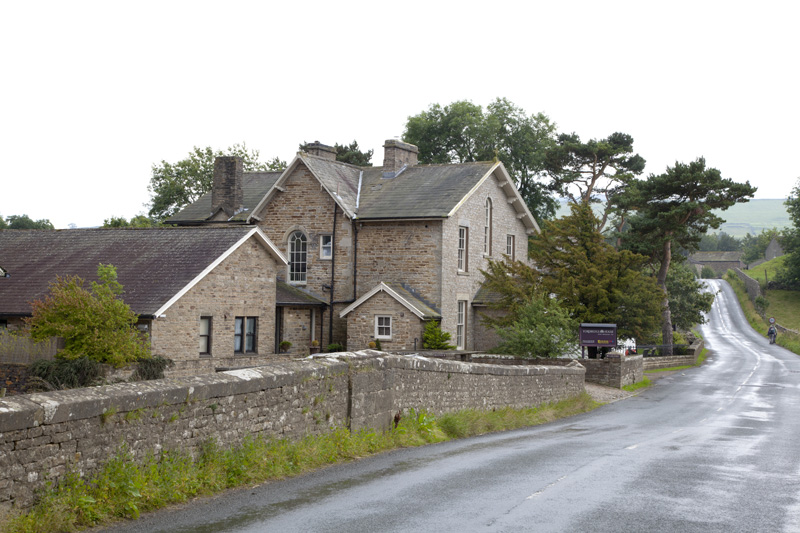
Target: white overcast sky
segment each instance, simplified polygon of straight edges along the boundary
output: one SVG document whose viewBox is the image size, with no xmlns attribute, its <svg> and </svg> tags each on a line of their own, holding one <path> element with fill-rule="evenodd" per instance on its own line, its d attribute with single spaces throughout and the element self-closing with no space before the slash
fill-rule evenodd
<svg viewBox="0 0 800 533">
<path fill-rule="evenodd" d="M 356 139 L 363 149 L 374 149 L 373 163 L 381 165 L 383 140 L 401 136 L 406 120 L 434 103 L 446 104 L 463 99 L 485 106 L 497 97 L 507 98 L 528 113 L 544 112 L 564 132 L 577 132 L 585 141 L 620 131 L 633 135 L 635 149 L 647 160 L 646 175 L 703 156 L 727 178 L 757 185 L 756 198 L 786 198 L 798 180 L 797 151 L 800 146 L 800 37 L 800 3 L 787 1 L 507 1 L 296 2 L 252 1 L 0 1 L 0 214 L 50 219 L 57 228 L 98 226 L 108 217 L 146 213 L 152 164 L 183 159 L 194 146 L 224 149 L 241 142 L 260 151 L 262 161 L 276 156 L 290 161 L 301 142 L 348 143 Z"/>
</svg>

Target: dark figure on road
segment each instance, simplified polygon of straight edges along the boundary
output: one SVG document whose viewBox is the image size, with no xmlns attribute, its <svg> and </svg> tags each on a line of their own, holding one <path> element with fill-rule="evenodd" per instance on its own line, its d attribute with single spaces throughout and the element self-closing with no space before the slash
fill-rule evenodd
<svg viewBox="0 0 800 533">
<path fill-rule="evenodd" d="M 770 344 L 774 344 L 776 340 L 777 334 L 777 330 L 775 326 L 771 324 L 768 330 L 768 335 L 770 342 Z"/>
</svg>

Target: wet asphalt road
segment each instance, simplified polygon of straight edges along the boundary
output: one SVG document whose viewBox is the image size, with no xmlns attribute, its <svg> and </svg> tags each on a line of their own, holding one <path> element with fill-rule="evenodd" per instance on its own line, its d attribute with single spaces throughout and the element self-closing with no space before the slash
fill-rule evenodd
<svg viewBox="0 0 800 533">
<path fill-rule="evenodd" d="M 593 412 L 542 426 L 386 454 L 293 479 L 231 492 L 178 509 L 156 513 L 111 529 L 130 532 L 312 532 L 511 531 L 562 532 L 763 532 L 800 531 L 799 479 L 800 457 L 800 357 L 773 345 L 749 328 L 727 283 L 713 280 L 712 287 L 721 291 L 702 333 L 712 354 L 703 367 L 687 370 L 662 379 L 637 396 L 605 406 Z"/>
</svg>

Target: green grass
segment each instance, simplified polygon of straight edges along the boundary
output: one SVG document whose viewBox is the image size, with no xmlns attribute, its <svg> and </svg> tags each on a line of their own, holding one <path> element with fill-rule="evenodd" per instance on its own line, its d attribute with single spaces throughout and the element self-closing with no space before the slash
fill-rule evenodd
<svg viewBox="0 0 800 533">
<path fill-rule="evenodd" d="M 758 280 L 763 286 L 767 280 L 776 280 L 777 270 L 784 265 L 785 256 L 782 256 L 766 262 L 745 271 L 746 274 L 752 278 Z"/>
<path fill-rule="evenodd" d="M 651 386 L 652 384 L 651 380 L 645 375 L 642 380 L 636 383 L 628 385 L 622 387 L 623 390 L 631 392 Z"/>
<path fill-rule="evenodd" d="M 767 315 L 774 317 L 780 325 L 800 332 L 800 291 L 776 290 L 768 290 L 766 296 L 769 302 L 769 306 L 766 310 Z"/>
<path fill-rule="evenodd" d="M 136 462 L 127 448 L 122 447 L 98 474 L 85 479 L 74 473 L 66 476 L 62 482 L 43 491 L 36 506 L 26 512 L 6 517 L 0 528 L 5 533 L 30 532 L 68 532 L 125 519 L 137 519 L 141 513 L 184 502 L 197 496 L 213 494 L 229 488 L 255 484 L 296 475 L 329 465 L 353 460 L 392 449 L 420 445 L 540 424 L 592 410 L 600 405 L 584 392 L 579 396 L 560 402 L 527 409 L 465 410 L 436 417 L 424 411 L 412 411 L 403 416 L 397 428 L 384 432 L 365 430 L 353 433 L 341 428 L 322 435 L 310 436 L 298 440 L 249 438 L 235 448 L 223 449 L 212 440 L 206 442 L 194 461 L 188 454 L 177 451 L 165 451 Z"/>
<path fill-rule="evenodd" d="M 766 322 L 756 311 L 752 303 L 746 293 L 743 282 L 735 275 L 726 274 L 725 278 L 731 285 L 735 292 L 746 317 L 751 326 L 762 335 L 766 337 L 768 326 Z M 800 336 L 786 333 L 778 334 L 777 343 L 781 346 L 795 353 L 800 355 Z M 777 315 L 772 308 L 772 302 L 767 311 L 767 315 L 775 316 L 778 323 L 782 324 L 781 319 Z M 769 291 L 770 294 L 778 291 Z"/>
</svg>

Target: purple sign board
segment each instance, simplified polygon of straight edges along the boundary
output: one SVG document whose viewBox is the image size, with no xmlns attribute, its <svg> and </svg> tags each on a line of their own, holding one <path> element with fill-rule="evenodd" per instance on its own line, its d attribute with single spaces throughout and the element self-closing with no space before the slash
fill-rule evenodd
<svg viewBox="0 0 800 533">
<path fill-rule="evenodd" d="M 617 324 L 604 324 L 582 323 L 580 326 L 580 345 L 583 347 L 612 347 L 617 345 Z"/>
</svg>

